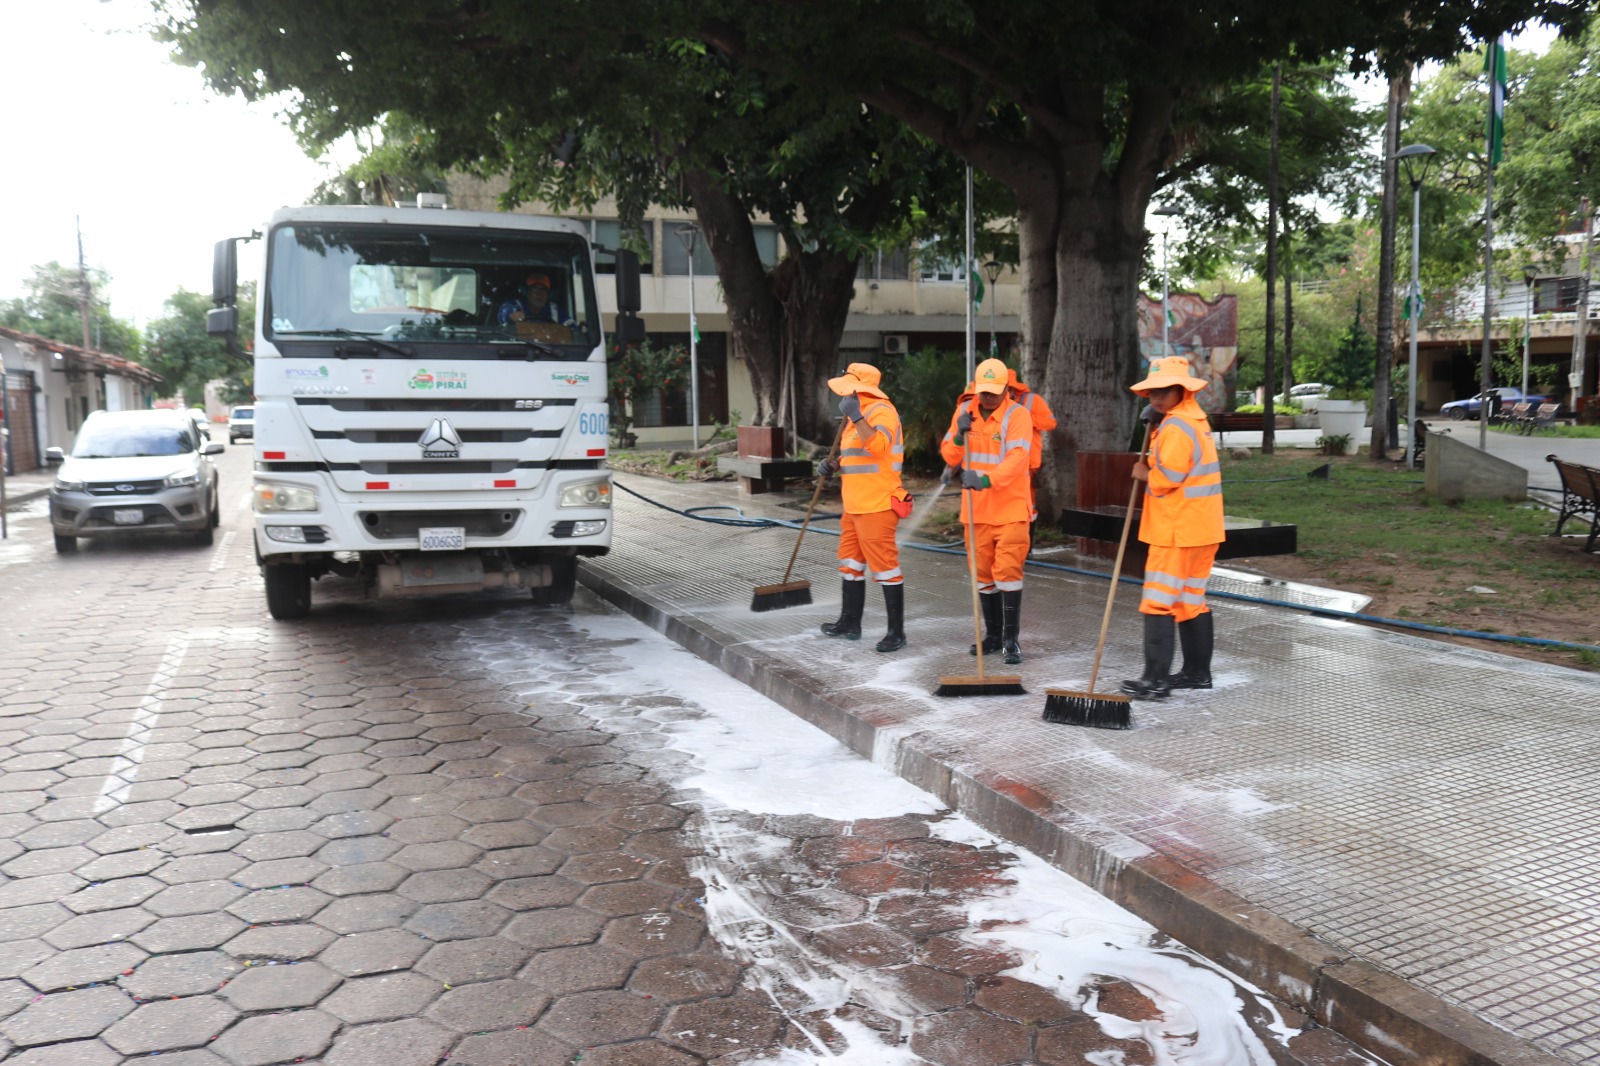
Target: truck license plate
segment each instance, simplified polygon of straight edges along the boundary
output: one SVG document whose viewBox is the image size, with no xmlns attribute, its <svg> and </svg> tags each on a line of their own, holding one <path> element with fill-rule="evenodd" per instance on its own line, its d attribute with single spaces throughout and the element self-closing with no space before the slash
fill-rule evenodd
<svg viewBox="0 0 1600 1066">
<path fill-rule="evenodd" d="M 464 550 L 464 527 L 425 527 L 419 529 L 420 551 L 457 551 Z"/>
<path fill-rule="evenodd" d="M 124 525 L 131 525 L 142 524 L 144 517 L 144 512 L 138 508 L 130 509 L 115 509 L 112 513 L 113 524 Z"/>
</svg>

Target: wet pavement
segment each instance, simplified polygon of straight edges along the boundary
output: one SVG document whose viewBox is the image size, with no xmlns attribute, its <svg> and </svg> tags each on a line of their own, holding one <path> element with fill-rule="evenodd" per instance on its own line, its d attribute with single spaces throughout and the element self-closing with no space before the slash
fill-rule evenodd
<svg viewBox="0 0 1600 1066">
<path fill-rule="evenodd" d="M 1004 837 L 1033 850 L 1198 950 L 1382 1055 L 1408 1062 L 1600 1063 L 1600 870 L 1589 859 L 1600 825 L 1594 797 L 1600 742 L 1600 677 L 1384 631 L 1316 614 L 1331 599 L 1303 591 L 1304 612 L 1252 601 L 1259 587 L 1217 578 L 1215 689 L 1135 706 L 1133 730 L 1116 733 L 1042 723 L 1044 688 L 1084 689 L 1105 596 L 1105 580 L 1060 569 L 1030 568 L 1023 607 L 1023 666 L 999 670 L 1022 673 L 1028 697 L 933 698 L 940 676 L 972 674 L 970 588 L 960 554 L 906 553 L 909 648 L 892 656 L 873 653 L 882 602 L 871 592 L 861 643 L 827 640 L 816 629 L 838 611 L 832 538 L 807 535 L 795 576 L 812 581 L 815 605 L 759 614 L 749 611 L 752 586 L 778 581 L 795 533 L 698 522 L 619 493 L 617 549 L 582 568 L 584 582 L 693 651 Z M 619 483 L 678 510 L 721 506 L 797 520 L 804 500 L 741 496 L 727 484 L 681 485 L 621 476 Z M 1099 688 L 1140 672 L 1139 624 L 1133 589 L 1121 591 Z"/>
<path fill-rule="evenodd" d="M 245 452 L 223 458 L 224 523 L 212 547 L 157 535 L 54 553 L 39 499 L 15 511 L 0 554 L 0 1056 L 11 1066 L 103 1066 L 155 1057 L 168 1066 L 434 1066 L 680 1066 L 838 1062 L 842 1066 L 1069 1066 L 1076 1063 L 1351 1066 L 1366 1061 L 1331 1033 L 1181 948 L 1029 856 L 841 749 L 787 765 L 809 744 L 797 720 L 582 591 L 573 608 L 536 608 L 509 592 L 414 603 L 368 602 L 352 583 L 319 582 L 312 616 L 291 625 L 267 619 L 248 540 Z"/>
</svg>

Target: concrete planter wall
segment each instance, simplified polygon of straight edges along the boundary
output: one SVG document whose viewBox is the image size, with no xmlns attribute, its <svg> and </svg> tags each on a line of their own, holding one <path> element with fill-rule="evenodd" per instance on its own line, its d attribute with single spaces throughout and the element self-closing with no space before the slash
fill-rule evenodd
<svg viewBox="0 0 1600 1066">
<path fill-rule="evenodd" d="M 1317 412 L 1321 432 L 1326 437 L 1343 435 L 1348 437 L 1345 454 L 1350 455 L 1357 454 L 1366 422 L 1367 402 L 1360 400 L 1335 400 L 1323 398 Z"/>
</svg>

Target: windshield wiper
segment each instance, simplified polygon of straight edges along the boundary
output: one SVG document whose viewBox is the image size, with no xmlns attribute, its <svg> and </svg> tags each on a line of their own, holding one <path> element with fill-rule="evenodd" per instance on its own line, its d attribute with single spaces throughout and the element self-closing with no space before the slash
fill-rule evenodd
<svg viewBox="0 0 1600 1066">
<path fill-rule="evenodd" d="M 330 328 L 326 329 L 298 330 L 286 331 L 282 330 L 274 331 L 274 336 L 334 336 L 359 339 L 373 345 L 377 348 L 393 352 L 407 358 L 413 358 L 415 353 L 403 347 L 370 334 L 346 328 Z"/>
<path fill-rule="evenodd" d="M 565 352 L 547 343 L 501 331 L 495 335 L 524 345 L 548 357 L 565 361 L 570 358 Z M 510 357 L 508 353 L 502 353 L 501 358 Z M 533 357 L 527 356 L 530 361 Z"/>
</svg>

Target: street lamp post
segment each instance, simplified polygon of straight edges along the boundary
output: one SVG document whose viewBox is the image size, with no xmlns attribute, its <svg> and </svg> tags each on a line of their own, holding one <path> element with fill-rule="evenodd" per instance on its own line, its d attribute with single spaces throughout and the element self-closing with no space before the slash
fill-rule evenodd
<svg viewBox="0 0 1600 1066">
<path fill-rule="evenodd" d="M 690 339 L 690 414 L 693 447 L 697 452 L 700 447 L 698 429 L 699 417 L 697 355 L 698 330 L 695 306 L 695 288 L 694 255 L 699 230 L 697 226 L 691 224 L 678 227 L 676 233 L 686 250 L 688 259 Z"/>
<path fill-rule="evenodd" d="M 1403 165 L 1413 193 L 1412 272 L 1408 298 L 1408 313 L 1410 328 L 1408 361 L 1407 436 L 1406 463 L 1408 469 L 1415 469 L 1416 444 L 1418 337 L 1421 299 L 1420 280 L 1420 189 L 1437 150 L 1425 144 L 1413 144 L 1400 149 L 1395 158 Z"/>
<path fill-rule="evenodd" d="M 1166 217 L 1169 221 L 1163 225 L 1162 234 L 1162 300 L 1161 307 L 1162 329 L 1162 343 L 1159 357 L 1164 358 L 1171 354 L 1169 340 L 1170 313 L 1169 306 L 1169 270 L 1167 245 L 1170 228 L 1170 218 L 1182 214 L 1179 209 L 1171 207 L 1161 207 L 1154 210 L 1153 214 Z"/>
<path fill-rule="evenodd" d="M 1526 264 L 1522 269 L 1525 282 L 1525 290 L 1526 296 L 1524 322 L 1524 338 L 1521 389 L 1522 400 L 1527 401 L 1529 385 L 1529 369 L 1531 357 L 1531 331 L 1533 308 L 1532 290 L 1538 278 L 1538 267 L 1532 264 Z"/>
<path fill-rule="evenodd" d="M 1002 264 L 994 260 L 989 260 L 983 265 L 984 273 L 988 283 L 991 314 L 990 358 L 998 358 L 998 351 L 996 329 L 997 295 L 996 284 L 1002 269 Z"/>
</svg>

